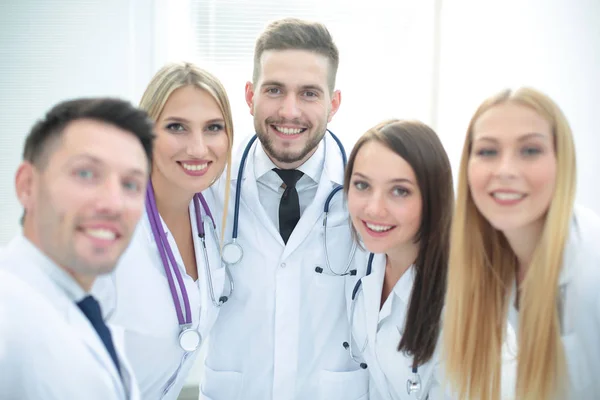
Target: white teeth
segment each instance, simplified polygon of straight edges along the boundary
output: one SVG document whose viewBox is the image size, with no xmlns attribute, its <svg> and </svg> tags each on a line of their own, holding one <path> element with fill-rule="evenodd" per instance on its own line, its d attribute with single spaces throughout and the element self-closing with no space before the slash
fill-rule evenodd
<svg viewBox="0 0 600 400">
<path fill-rule="evenodd" d="M 189 164 L 181 163 L 184 169 L 191 171 L 200 171 L 206 169 L 208 165 L 208 163 L 202 164 Z"/>
<path fill-rule="evenodd" d="M 304 129 L 298 129 L 286 128 L 282 127 L 274 126 L 277 131 L 286 135 L 293 135 L 301 133 Z"/>
<path fill-rule="evenodd" d="M 517 193 L 501 192 L 494 192 L 493 191 L 492 196 L 500 200 L 518 200 L 524 197 L 524 195 L 522 194 Z"/>
<path fill-rule="evenodd" d="M 113 240 L 117 237 L 116 236 L 115 232 L 112 231 L 107 229 L 103 229 L 99 228 L 100 229 L 86 229 L 85 231 L 88 235 L 98 239 L 107 240 Z"/>
<path fill-rule="evenodd" d="M 384 232 L 389 230 L 393 228 L 393 226 L 377 225 L 369 223 L 366 223 L 367 227 L 372 230 L 378 232 Z"/>
</svg>

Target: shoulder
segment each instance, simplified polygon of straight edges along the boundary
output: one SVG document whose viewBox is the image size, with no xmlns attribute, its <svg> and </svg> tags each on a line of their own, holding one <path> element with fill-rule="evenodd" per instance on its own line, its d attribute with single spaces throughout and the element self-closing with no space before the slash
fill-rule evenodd
<svg viewBox="0 0 600 400">
<path fill-rule="evenodd" d="M 592 211 L 581 206 L 577 206 L 574 211 L 574 215 L 569 238 L 566 248 L 566 261 L 572 264 L 575 283 L 575 289 L 579 297 L 584 303 L 581 307 L 592 306 L 600 308 L 600 217 Z"/>
<path fill-rule="evenodd" d="M 10 342 L 11 338 L 21 343 L 31 338 L 40 336 L 40 332 L 46 332 L 65 324 L 63 319 L 56 308 L 52 306 L 52 301 L 29 283 L 5 270 L 0 270 L 0 337 Z"/>
</svg>

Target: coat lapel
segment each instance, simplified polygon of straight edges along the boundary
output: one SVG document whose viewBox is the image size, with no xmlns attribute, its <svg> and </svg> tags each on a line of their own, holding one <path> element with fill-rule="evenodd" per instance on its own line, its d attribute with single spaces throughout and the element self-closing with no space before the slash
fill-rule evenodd
<svg viewBox="0 0 600 400">
<path fill-rule="evenodd" d="M 316 195 L 314 199 L 303 213 L 299 221 L 291 235 L 283 253 L 283 258 L 287 257 L 296 250 L 309 235 L 311 231 L 315 229 L 315 225 L 324 214 L 324 208 L 325 202 L 332 189 L 337 185 L 342 184 L 343 180 L 344 166 L 336 144 L 330 134 L 326 134 L 324 138 L 325 152 L 325 156 L 324 167 L 320 177 Z M 344 196 L 341 192 L 335 196 Z M 320 223 L 318 229 L 321 229 Z"/>
<path fill-rule="evenodd" d="M 119 374 L 105 346 L 92 325 L 82 312 L 81 312 L 74 303 L 73 306 L 68 308 L 66 317 L 68 322 L 72 327 L 74 331 L 76 331 L 92 354 L 110 375 L 114 385 L 122 391 L 124 391 L 123 383 Z"/>
</svg>

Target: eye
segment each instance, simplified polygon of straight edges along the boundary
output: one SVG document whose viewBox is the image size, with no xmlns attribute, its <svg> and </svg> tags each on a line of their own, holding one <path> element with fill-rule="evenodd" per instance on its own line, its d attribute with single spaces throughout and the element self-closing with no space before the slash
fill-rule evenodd
<svg viewBox="0 0 600 400">
<path fill-rule="evenodd" d="M 168 131 L 176 133 L 183 132 L 185 131 L 185 127 L 180 123 L 169 123 L 166 127 L 166 128 Z"/>
<path fill-rule="evenodd" d="M 526 147 L 521 150 L 521 154 L 528 157 L 535 156 L 541 153 L 542 152 L 540 148 L 534 147 L 529 146 L 527 147 Z"/>
<path fill-rule="evenodd" d="M 278 88 L 274 87 L 270 88 L 267 88 L 265 92 L 268 94 L 275 95 L 282 93 L 280 92 L 282 91 Z"/>
<path fill-rule="evenodd" d="M 85 180 L 90 180 L 94 178 L 95 176 L 94 172 L 90 169 L 79 169 L 75 171 L 75 175 L 79 178 Z"/>
<path fill-rule="evenodd" d="M 125 189 L 126 190 L 132 192 L 139 192 L 141 189 L 141 185 L 138 181 L 134 180 L 128 180 L 124 182 L 123 181 L 123 186 Z"/>
<path fill-rule="evenodd" d="M 354 180 L 353 185 L 358 191 L 362 191 L 366 190 L 369 186 L 368 183 L 367 183 L 363 181 L 355 181 Z"/>
<path fill-rule="evenodd" d="M 207 126 L 206 130 L 210 132 L 219 132 L 224 130 L 225 128 L 223 124 L 222 124 L 214 123 L 216 124 L 211 124 Z"/>
<path fill-rule="evenodd" d="M 318 93 L 314 91 L 305 91 L 303 95 L 308 98 L 310 99 L 314 99 L 318 98 Z"/>
<path fill-rule="evenodd" d="M 481 148 L 476 151 L 476 155 L 480 156 L 481 157 L 489 157 L 494 156 L 498 153 L 497 152 L 495 149 L 491 149 Z"/>
<path fill-rule="evenodd" d="M 410 193 L 411 192 L 407 189 L 403 187 L 396 187 L 392 189 L 392 192 L 393 196 L 398 197 L 407 197 Z"/>
</svg>

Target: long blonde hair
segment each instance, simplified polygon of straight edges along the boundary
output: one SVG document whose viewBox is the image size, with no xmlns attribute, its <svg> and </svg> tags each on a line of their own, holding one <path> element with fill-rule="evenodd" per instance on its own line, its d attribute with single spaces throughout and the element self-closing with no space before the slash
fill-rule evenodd
<svg viewBox="0 0 600 400">
<path fill-rule="evenodd" d="M 186 86 L 194 86 L 205 91 L 212 96 L 218 105 L 225 121 L 225 129 L 229 142 L 227 158 L 225 192 L 221 234 L 221 243 L 223 242 L 226 223 L 226 219 L 230 193 L 231 166 L 233 139 L 233 124 L 231 108 L 227 94 L 221 82 L 212 74 L 190 63 L 169 63 L 161 68 L 150 81 L 140 101 L 140 108 L 146 111 L 155 123 L 158 119 L 169 97 L 176 89 Z"/>
<path fill-rule="evenodd" d="M 476 207 L 468 186 L 467 169 L 471 152 L 474 125 L 482 114 L 497 105 L 510 102 L 531 108 L 551 124 L 557 165 L 555 189 L 545 220 L 543 230 L 520 290 L 519 341 L 516 394 L 519 400 L 540 400 L 553 398 L 564 389 L 566 383 L 564 350 L 562 346 L 557 308 L 558 281 L 562 265 L 562 256 L 568 234 L 575 193 L 576 165 L 574 145 L 571 130 L 562 111 L 549 97 L 532 88 L 521 88 L 515 91 L 506 90 L 485 100 L 476 111 L 469 124 L 463 149 L 459 173 L 456 208 L 451 230 L 451 243 L 443 334 L 443 350 L 448 378 L 461 399 L 498 400 L 500 396 L 501 349 L 506 328 L 510 293 L 515 278 L 517 259 L 503 234 L 491 226 Z"/>
</svg>

